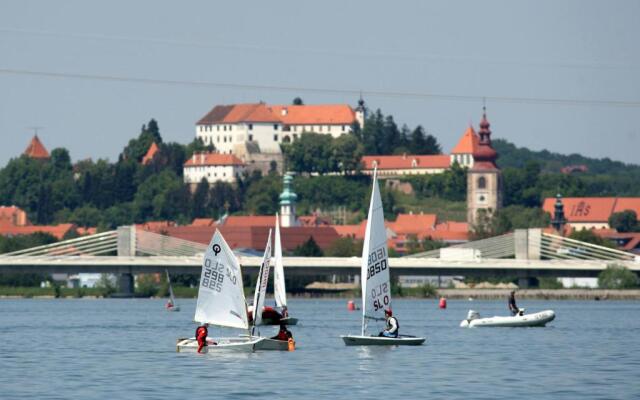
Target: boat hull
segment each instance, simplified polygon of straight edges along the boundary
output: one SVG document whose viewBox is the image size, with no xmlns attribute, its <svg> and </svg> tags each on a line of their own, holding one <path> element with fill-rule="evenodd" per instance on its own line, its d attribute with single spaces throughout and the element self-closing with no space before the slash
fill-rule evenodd
<svg viewBox="0 0 640 400">
<path fill-rule="evenodd" d="M 346 346 L 395 346 L 404 345 L 413 346 L 422 345 L 426 340 L 426 338 L 410 336 L 404 336 L 402 335 L 396 338 L 373 336 L 349 335 L 343 335 L 341 336 Z"/>
<path fill-rule="evenodd" d="M 272 319 L 263 319 L 263 325 L 278 325 L 282 324 L 287 325 L 297 325 L 298 320 L 297 318 L 289 317 L 284 317 L 286 318 Z"/>
<path fill-rule="evenodd" d="M 260 345 L 266 338 L 260 337 L 248 337 L 242 337 L 220 338 L 214 341 L 218 344 L 212 344 L 213 340 L 209 339 L 209 345 L 204 347 L 201 354 L 221 351 L 244 352 L 252 352 L 258 349 Z M 184 338 L 178 340 L 176 348 L 177 352 L 197 353 L 198 345 L 196 338 Z"/>
<path fill-rule="evenodd" d="M 166 308 L 165 307 L 166 311 L 173 312 L 178 312 L 180 311 L 180 307 L 178 306 L 173 306 L 175 307 Z"/>
<path fill-rule="evenodd" d="M 260 342 L 256 349 L 257 350 L 261 350 L 282 351 L 289 351 L 288 341 L 277 340 L 275 339 L 266 338 Z"/>
<path fill-rule="evenodd" d="M 513 316 L 508 316 L 504 317 L 500 316 L 496 316 L 487 318 L 480 318 L 469 320 L 463 320 L 459 326 L 464 327 L 472 328 L 479 327 L 542 327 L 555 319 L 555 312 L 552 310 L 547 310 L 536 313 Z"/>
</svg>

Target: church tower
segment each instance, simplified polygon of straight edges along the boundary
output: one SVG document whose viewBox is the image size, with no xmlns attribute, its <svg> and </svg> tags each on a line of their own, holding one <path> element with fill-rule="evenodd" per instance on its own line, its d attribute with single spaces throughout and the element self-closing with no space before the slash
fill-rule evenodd
<svg viewBox="0 0 640 400">
<path fill-rule="evenodd" d="M 358 102 L 358 106 L 355 110 L 355 118 L 358 123 L 361 129 L 365 128 L 364 127 L 365 122 L 366 118 L 366 110 L 365 103 L 361 95 L 360 98 Z"/>
<path fill-rule="evenodd" d="M 483 115 L 480 125 L 478 145 L 477 149 L 474 155 L 474 163 L 472 168 L 468 171 L 467 178 L 467 220 L 471 227 L 478 224 L 478 218 L 479 214 L 491 215 L 502 206 L 502 182 L 501 173 L 495 162 L 498 156 L 496 152 L 491 145 L 491 137 L 490 124 L 487 119 L 486 114 L 486 108 L 483 106 Z"/>
<path fill-rule="evenodd" d="M 290 227 L 297 226 L 296 205 L 297 195 L 292 191 L 291 186 L 293 178 L 290 173 L 285 173 L 283 180 L 283 192 L 279 195 L 280 203 L 280 225 L 283 227 Z"/>
</svg>

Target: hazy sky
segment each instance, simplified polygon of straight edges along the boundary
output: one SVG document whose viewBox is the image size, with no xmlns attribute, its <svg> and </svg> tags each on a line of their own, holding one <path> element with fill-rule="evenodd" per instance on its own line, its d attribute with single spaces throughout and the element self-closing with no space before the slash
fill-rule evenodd
<svg viewBox="0 0 640 400">
<path fill-rule="evenodd" d="M 307 103 L 355 103 L 361 90 L 367 103 L 411 127 L 420 124 L 437 137 L 448 153 L 471 121 L 476 127 L 482 112 L 482 97 L 487 97 L 487 111 L 494 135 L 521 146 L 639 163 L 640 140 L 640 1 L 413 1 L 156 1 L 1 1 L 0 12 L 0 167 L 24 150 L 33 132 L 28 127 L 44 126 L 39 135 L 47 148 L 68 147 L 74 160 L 90 157 L 115 159 L 130 138 L 138 135 L 141 125 L 153 117 L 158 120 L 164 141 L 190 142 L 195 135 L 194 123 L 215 105 L 242 102 L 288 103 L 298 95 Z"/>
</svg>

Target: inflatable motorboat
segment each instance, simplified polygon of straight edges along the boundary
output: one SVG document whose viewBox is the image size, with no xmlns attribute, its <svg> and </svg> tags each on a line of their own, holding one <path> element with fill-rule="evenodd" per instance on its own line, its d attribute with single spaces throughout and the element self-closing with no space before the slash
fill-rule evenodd
<svg viewBox="0 0 640 400">
<path fill-rule="evenodd" d="M 525 314 L 523 308 L 516 316 L 497 316 L 485 318 L 481 318 L 479 312 L 472 310 L 470 310 L 466 319 L 461 322 L 460 327 L 467 327 L 471 328 L 476 327 L 541 327 L 555 319 L 555 313 L 552 309 L 530 314 Z"/>
</svg>

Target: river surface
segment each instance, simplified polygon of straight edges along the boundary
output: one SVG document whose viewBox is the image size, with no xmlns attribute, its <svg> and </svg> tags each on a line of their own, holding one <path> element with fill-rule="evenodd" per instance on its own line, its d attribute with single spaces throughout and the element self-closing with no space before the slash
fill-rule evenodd
<svg viewBox="0 0 640 400">
<path fill-rule="evenodd" d="M 0 399 L 246 399 L 253 398 L 294 399 L 433 399 L 640 399 L 640 302 L 550 301 L 520 301 L 519 305 L 531 312 L 547 309 L 556 310 L 557 319 L 545 328 L 507 328 L 465 329 L 457 327 L 471 307 L 485 316 L 506 315 L 506 301 L 449 301 L 447 310 L 439 310 L 435 300 L 396 300 L 393 307 L 403 333 L 427 336 L 427 343 L 420 347 L 395 347 L 389 348 L 345 347 L 338 335 L 360 332 L 360 312 L 347 312 L 345 300 L 290 299 L 291 315 L 300 318 L 300 325 L 291 328 L 298 346 L 295 352 L 258 352 L 251 354 L 184 354 L 175 352 L 176 337 L 193 336 L 195 300 L 178 300 L 183 310 L 175 314 L 163 311 L 164 300 L 142 299 L 69 299 L 51 300 L 32 299 L 0 300 Z M 275 327 L 262 328 L 263 335 L 275 334 Z M 210 328 L 210 336 L 232 333 Z"/>
</svg>

